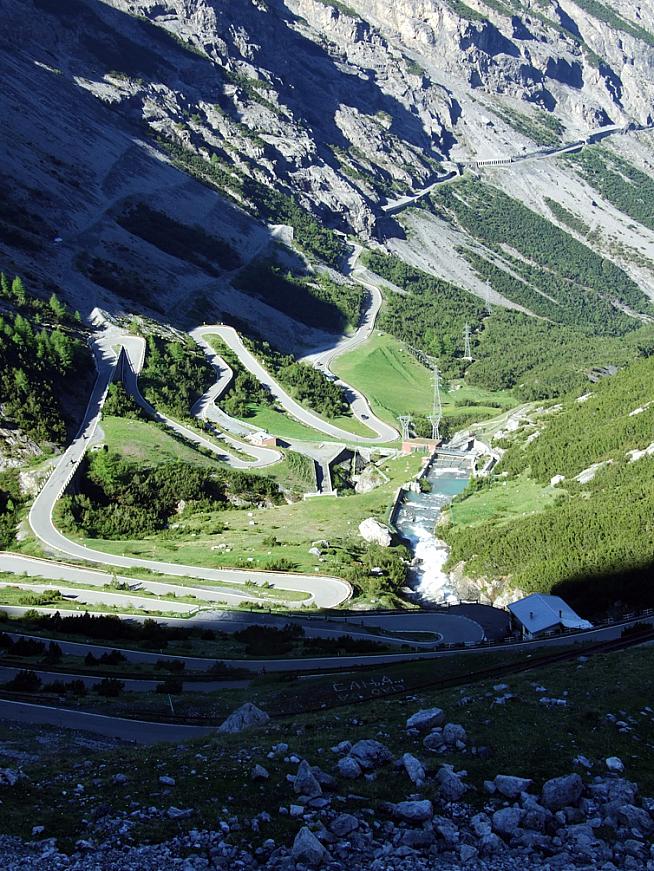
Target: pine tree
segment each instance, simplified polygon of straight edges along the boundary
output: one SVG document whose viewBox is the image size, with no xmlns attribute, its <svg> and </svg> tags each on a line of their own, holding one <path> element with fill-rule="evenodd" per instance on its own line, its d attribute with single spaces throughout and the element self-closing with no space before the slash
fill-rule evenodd
<svg viewBox="0 0 654 871">
<path fill-rule="evenodd" d="M 71 368 L 73 361 L 73 347 L 69 338 L 57 328 L 51 335 L 51 345 L 54 352 L 57 356 L 60 366 L 61 371 L 65 373 Z"/>
<path fill-rule="evenodd" d="M 11 291 L 12 296 L 18 305 L 24 305 L 27 300 L 27 293 L 22 279 L 18 276 L 17 276 L 12 280 Z"/>
<path fill-rule="evenodd" d="M 19 368 L 19 369 L 14 370 L 14 382 L 15 388 L 18 393 L 22 393 L 26 394 L 29 389 L 29 380 L 26 374 L 23 369 Z"/>
<path fill-rule="evenodd" d="M 66 311 L 66 307 L 58 298 L 54 292 L 49 299 L 49 306 L 56 320 L 61 321 L 65 315 Z"/>
</svg>

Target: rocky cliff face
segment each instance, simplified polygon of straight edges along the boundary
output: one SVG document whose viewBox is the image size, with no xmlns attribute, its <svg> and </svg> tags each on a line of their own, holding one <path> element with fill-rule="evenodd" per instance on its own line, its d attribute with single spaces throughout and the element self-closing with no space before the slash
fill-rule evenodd
<svg viewBox="0 0 654 871">
<path fill-rule="evenodd" d="M 108 304 L 115 294 L 101 290 L 78 269 L 79 250 L 135 272 L 147 268 L 159 309 L 168 310 L 184 296 L 205 288 L 207 276 L 176 258 L 159 256 L 116 226 L 115 215 L 130 199 L 143 200 L 188 219 L 193 213 L 249 256 L 265 242 L 259 225 L 174 172 L 161 154 L 174 149 L 221 170 L 213 179 L 235 204 L 248 206 L 248 194 L 234 182 L 249 178 L 289 195 L 327 225 L 366 237 L 374 235 L 383 201 L 426 184 L 444 161 L 507 154 L 538 140 L 538 129 L 569 140 L 605 123 L 649 122 L 654 100 L 654 24 L 652 12 L 633 2 L 602 4 L 603 15 L 591 14 L 588 0 L 497 0 L 493 2 L 442 0 L 353 0 L 348 4 L 319 0 L 1 0 L 0 60 L 4 82 L 2 172 L 9 195 L 3 219 L 13 230 L 3 244 L 7 267 L 44 275 L 46 266 L 54 283 L 85 301 Z M 33 249 L 13 231 L 28 212 Z M 41 248 L 64 234 L 68 253 Z"/>
<path fill-rule="evenodd" d="M 643 19 L 639 4 L 604 4 L 607 20 L 598 19 L 585 10 L 586 3 L 569 0 L 545 3 L 535 1 L 498 3 L 448 3 L 441 0 L 401 0 L 390 7 L 382 0 L 359 0 L 356 7 L 366 10 L 409 49 L 418 54 L 430 71 L 452 77 L 453 90 L 482 91 L 490 95 L 507 95 L 539 106 L 554 113 L 570 126 L 592 127 L 596 123 L 618 122 L 633 118 L 645 123 L 651 118 L 653 89 L 651 72 L 654 59 L 651 13 L 646 11 Z"/>
</svg>

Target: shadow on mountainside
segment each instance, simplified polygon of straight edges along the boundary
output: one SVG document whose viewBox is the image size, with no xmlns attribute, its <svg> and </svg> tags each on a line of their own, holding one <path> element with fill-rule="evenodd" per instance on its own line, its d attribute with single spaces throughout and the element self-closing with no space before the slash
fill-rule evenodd
<svg viewBox="0 0 654 871">
<path fill-rule="evenodd" d="M 375 70 L 367 70 L 367 79 L 341 69 L 342 60 L 294 29 L 298 20 L 280 0 L 272 0 L 266 9 L 256 7 L 246 0 L 240 0 L 227 4 L 212 1 L 207 4 L 216 14 L 222 53 L 227 45 L 230 60 L 254 65 L 269 73 L 279 91 L 281 100 L 295 115 L 307 121 L 314 132 L 319 131 L 318 144 L 325 147 L 333 145 L 350 146 L 334 120 L 338 109 L 344 104 L 368 115 L 383 111 L 392 117 L 391 132 L 420 148 L 429 147 L 430 139 L 419 118 L 379 87 Z M 40 12 L 58 20 L 65 33 L 54 41 L 70 55 L 69 71 L 77 75 L 92 77 L 113 70 L 151 82 L 161 82 L 173 88 L 187 86 L 199 92 L 198 97 L 208 103 L 217 102 L 219 89 L 230 80 L 230 74 L 209 58 L 215 47 L 212 43 L 203 46 L 208 55 L 176 38 L 163 28 L 143 18 L 137 18 L 97 0 L 22 0 L 25 18 Z M 243 26 L 248 32 L 247 53 L 243 55 Z"/>
<path fill-rule="evenodd" d="M 4 85 L 0 100 L 5 135 L 0 140 L 3 189 L 9 192 L 1 213 L 4 244 L 3 269 L 23 275 L 32 285 L 62 292 L 84 316 L 97 304 L 118 312 L 122 307 L 121 300 L 165 314 L 178 324 L 184 309 L 179 298 L 191 295 L 214 277 L 180 252 L 169 254 L 118 224 L 116 219 L 135 202 L 145 202 L 160 212 L 168 212 L 181 226 L 192 227 L 198 223 L 216 238 L 261 248 L 271 240 L 271 231 L 219 195 L 217 191 L 199 183 L 161 157 L 142 139 L 143 130 L 134 120 L 95 98 L 64 74 L 58 75 L 37 65 L 23 54 L 12 56 L 0 51 L 0 70 Z M 126 276 L 123 290 L 90 280 L 88 265 L 96 260 L 113 265 Z"/>
<path fill-rule="evenodd" d="M 291 26 L 299 22 L 281 0 L 270 0 L 267 12 L 257 8 L 254 22 L 259 45 L 255 60 L 258 65 L 269 70 L 281 87 L 280 95 L 284 103 L 295 113 L 308 120 L 313 129 L 322 131 L 324 143 L 348 147 L 349 143 L 335 122 L 336 113 L 342 105 L 354 108 L 364 114 L 372 115 L 385 111 L 392 119 L 391 133 L 420 148 L 429 148 L 430 140 L 418 116 L 413 114 L 393 97 L 382 90 L 375 69 L 366 70 L 367 79 L 344 71 L 344 58 L 338 57 L 338 49 L 334 46 L 332 55 L 323 47 L 311 41 Z M 229 5 L 234 22 L 238 21 L 243 3 Z M 213 0 L 212 6 L 219 5 Z"/>
<path fill-rule="evenodd" d="M 272 237 L 265 226 L 156 155 L 146 141 L 153 133 L 143 125 L 144 95 L 137 90 L 117 103 L 105 102 L 80 85 L 81 79 L 93 84 L 96 94 L 103 94 L 103 75 L 112 71 L 154 86 L 161 84 L 175 91 L 182 112 L 193 112 L 198 103 L 225 104 L 223 87 L 235 78 L 198 49 L 183 43 L 160 27 L 95 0 L 0 0 L 0 9 L 8 27 L 0 37 L 0 62 L 7 85 L 0 96 L 5 132 L 0 148 L 4 176 L 12 189 L 14 213 L 33 212 L 33 225 L 45 216 L 35 250 L 17 244 L 5 265 L 11 271 L 39 276 L 46 289 L 63 291 L 84 314 L 96 305 L 119 310 L 123 299 L 144 307 L 150 315 L 164 314 L 179 325 L 199 319 L 189 308 L 210 284 L 210 277 L 189 260 L 158 251 L 115 221 L 124 205 L 142 201 L 187 225 L 229 228 L 233 242 L 257 235 L 259 249 Z M 325 161 L 334 161 L 330 146 L 345 141 L 333 118 L 342 102 L 369 114 L 382 110 L 391 115 L 397 132 L 421 147 L 429 142 L 419 119 L 382 91 L 372 70 L 367 80 L 343 71 L 329 52 L 292 29 L 294 18 L 280 2 L 268 13 L 240 1 L 227 7 L 212 3 L 231 57 L 243 60 L 227 15 L 236 23 L 241 15 L 263 47 L 253 46 L 255 64 L 267 67 L 291 110 L 309 121 Z M 220 313 L 203 308 L 200 321 Z M 54 250 L 53 237 L 62 236 L 64 244 Z M 277 168 L 291 169 L 280 157 Z M 178 120 L 174 105 L 168 121 Z M 80 264 L 80 251 L 89 256 Z"/>
<path fill-rule="evenodd" d="M 558 583 L 552 588 L 552 593 L 560 596 L 580 614 L 591 619 L 597 618 L 628 609 L 638 610 L 654 608 L 654 564 L 649 563 L 625 569 L 617 569 L 601 574 L 576 576 Z"/>
</svg>

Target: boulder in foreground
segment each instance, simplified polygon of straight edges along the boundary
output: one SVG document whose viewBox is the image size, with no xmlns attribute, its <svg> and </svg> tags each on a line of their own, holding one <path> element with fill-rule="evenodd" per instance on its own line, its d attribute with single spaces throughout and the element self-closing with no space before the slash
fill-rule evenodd
<svg viewBox="0 0 654 871">
<path fill-rule="evenodd" d="M 316 867 L 323 863 L 328 857 L 328 853 L 318 839 L 309 828 L 305 826 L 298 833 L 295 838 L 292 848 L 292 857 L 297 862 L 301 862 L 311 867 Z"/>
<path fill-rule="evenodd" d="M 269 715 L 251 703 L 246 703 L 230 714 L 217 730 L 222 733 L 238 733 L 259 726 L 263 725 L 269 721 Z"/>
</svg>

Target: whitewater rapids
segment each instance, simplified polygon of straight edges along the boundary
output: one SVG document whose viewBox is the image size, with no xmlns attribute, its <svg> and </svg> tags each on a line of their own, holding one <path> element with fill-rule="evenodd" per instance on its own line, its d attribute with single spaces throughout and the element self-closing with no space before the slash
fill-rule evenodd
<svg viewBox="0 0 654 871">
<path fill-rule="evenodd" d="M 411 573 L 412 579 L 411 587 L 420 600 L 435 604 L 454 604 L 458 602 L 453 583 L 444 568 L 449 555 L 449 549 L 446 543 L 438 538 L 435 533 L 436 524 L 443 509 L 449 505 L 455 495 L 465 489 L 469 479 L 469 461 L 463 458 L 460 465 L 434 465 L 425 476 L 431 487 L 431 492 L 409 493 L 399 510 L 395 522 L 396 528 L 408 542 L 415 557 Z"/>
</svg>

